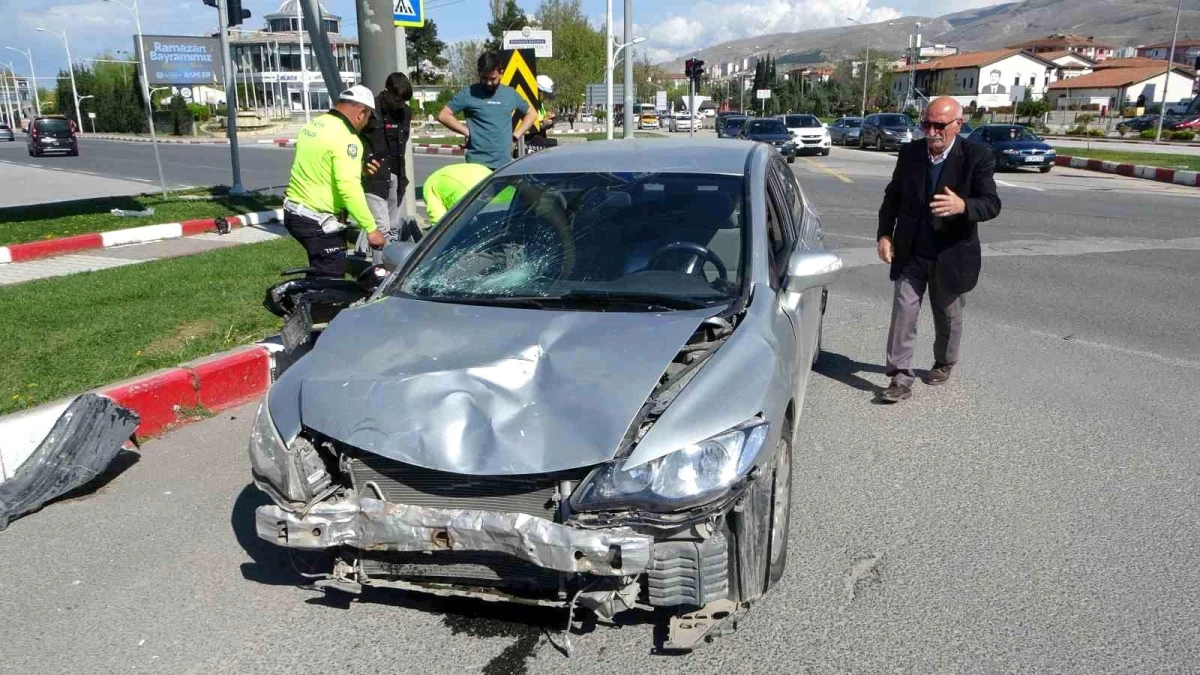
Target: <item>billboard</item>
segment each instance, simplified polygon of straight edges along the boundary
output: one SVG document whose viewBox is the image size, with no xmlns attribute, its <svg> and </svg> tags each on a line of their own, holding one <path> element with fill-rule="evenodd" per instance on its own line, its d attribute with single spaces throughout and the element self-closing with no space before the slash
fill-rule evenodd
<svg viewBox="0 0 1200 675">
<path fill-rule="evenodd" d="M 181 85 L 216 84 L 223 82 L 219 38 L 176 36 L 142 35 L 143 52 L 149 85 Z M 135 54 L 137 50 L 137 37 L 134 36 Z"/>
</svg>

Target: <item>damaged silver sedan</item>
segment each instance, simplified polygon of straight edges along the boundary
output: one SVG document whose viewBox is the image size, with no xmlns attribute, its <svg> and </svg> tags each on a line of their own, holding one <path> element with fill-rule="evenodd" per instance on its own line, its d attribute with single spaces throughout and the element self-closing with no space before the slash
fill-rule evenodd
<svg viewBox="0 0 1200 675">
<path fill-rule="evenodd" d="M 638 140 L 564 147 L 516 160 L 474 188 L 420 244 L 392 245 L 390 274 L 368 297 L 341 310 L 271 388 L 254 425 L 249 451 L 254 481 L 275 502 L 256 511 L 258 536 L 279 546 L 330 552 L 327 588 L 395 587 L 418 592 L 592 610 L 603 620 L 628 610 L 652 610 L 670 622 L 665 649 L 685 649 L 725 631 L 782 576 L 786 562 L 793 463 L 808 377 L 818 352 L 827 291 L 842 269 L 841 257 L 827 250 L 818 218 L 786 163 L 766 145 L 731 141 L 681 144 Z"/>
</svg>

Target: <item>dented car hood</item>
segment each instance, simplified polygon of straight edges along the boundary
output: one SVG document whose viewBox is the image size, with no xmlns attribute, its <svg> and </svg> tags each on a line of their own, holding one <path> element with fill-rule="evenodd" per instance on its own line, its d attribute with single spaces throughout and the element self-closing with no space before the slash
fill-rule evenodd
<svg viewBox="0 0 1200 675">
<path fill-rule="evenodd" d="M 594 465 L 612 459 L 624 434 L 674 356 L 704 320 L 719 312 L 720 308 L 656 313 L 630 312 L 561 311 L 463 305 L 389 297 L 341 312 L 321 336 L 313 350 L 284 373 L 268 394 L 271 415 L 286 442 L 295 437 L 302 425 L 367 452 L 434 470 L 475 475 L 544 473 Z"/>
</svg>

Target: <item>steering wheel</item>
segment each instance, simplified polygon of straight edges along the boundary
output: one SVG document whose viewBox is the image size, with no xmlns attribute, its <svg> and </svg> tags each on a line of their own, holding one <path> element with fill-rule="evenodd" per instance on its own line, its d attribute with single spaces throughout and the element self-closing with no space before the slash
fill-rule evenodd
<svg viewBox="0 0 1200 675">
<path fill-rule="evenodd" d="M 722 260 L 713 251 L 699 244 L 685 241 L 678 241 L 668 244 L 657 250 L 650 258 L 647 268 L 652 268 L 659 257 L 672 252 L 686 252 L 692 255 L 683 271 L 688 274 L 703 273 L 703 262 L 697 263 L 702 260 L 712 262 L 716 268 L 720 281 L 728 281 L 727 269 Z"/>
</svg>

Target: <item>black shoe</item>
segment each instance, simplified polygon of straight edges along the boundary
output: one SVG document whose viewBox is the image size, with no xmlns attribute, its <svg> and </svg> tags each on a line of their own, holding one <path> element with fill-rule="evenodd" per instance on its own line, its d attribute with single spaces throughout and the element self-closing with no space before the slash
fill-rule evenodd
<svg viewBox="0 0 1200 675">
<path fill-rule="evenodd" d="M 911 386 L 903 385 L 893 381 L 885 391 L 880 394 L 880 400 L 887 402 L 894 403 L 911 398 Z"/>
<path fill-rule="evenodd" d="M 929 386 L 938 386 L 946 383 L 950 377 L 953 366 L 947 365 L 935 365 L 929 372 L 926 382 Z"/>
</svg>

